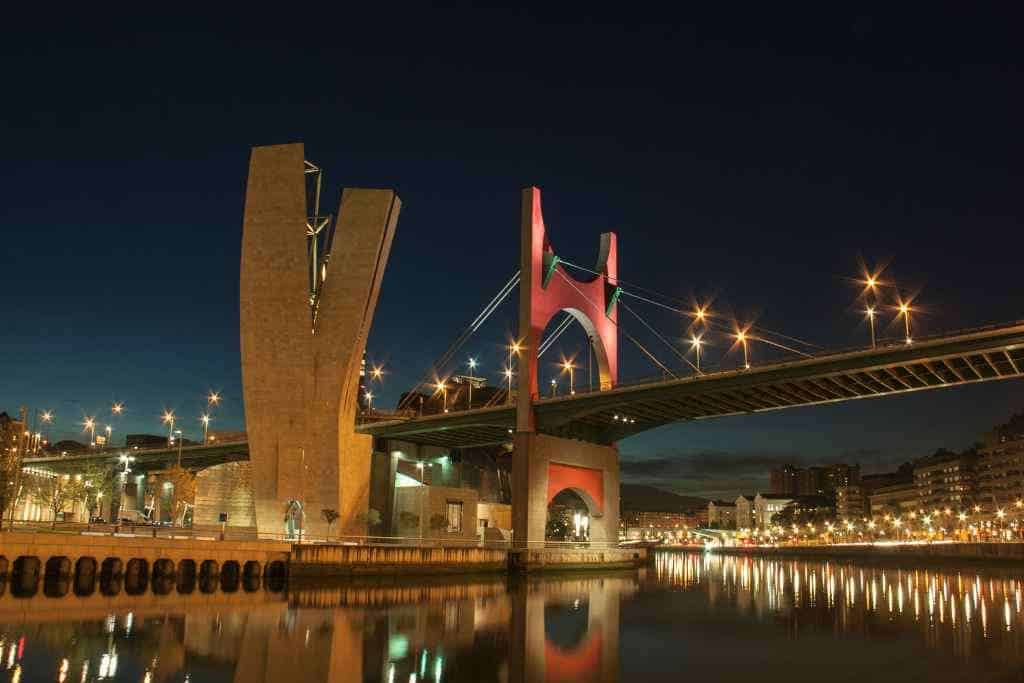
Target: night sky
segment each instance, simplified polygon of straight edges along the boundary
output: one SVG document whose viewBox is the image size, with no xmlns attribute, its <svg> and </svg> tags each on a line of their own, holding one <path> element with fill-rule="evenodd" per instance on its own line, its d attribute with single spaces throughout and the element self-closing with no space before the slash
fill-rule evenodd
<svg viewBox="0 0 1024 683">
<path fill-rule="evenodd" d="M 395 187 L 404 203 L 368 350 L 370 360 L 387 368 L 374 405 L 391 407 L 518 267 L 519 191 L 528 184 L 542 187 L 548 231 L 560 256 L 592 266 L 600 231 L 619 233 L 620 277 L 678 302 L 710 299 L 725 323 L 736 317 L 832 349 L 867 343 L 868 333 L 858 308 L 860 262 L 889 265 L 883 277 L 915 297 L 914 336 L 1024 318 L 1020 265 L 1024 144 L 1019 17 L 967 15 L 967 8 L 861 14 L 824 7 L 792 14 L 747 12 L 671 16 L 632 6 L 607 14 L 546 8 L 405 10 L 389 5 L 379 14 L 318 15 L 295 5 L 288 16 L 185 17 L 68 15 L 10 20 L 0 50 L 4 73 L 0 277 L 5 293 L 0 341 L 0 411 L 27 406 L 56 411 L 55 437 L 83 439 L 79 423 L 86 413 L 106 424 L 114 400 L 127 406 L 114 431 L 160 433 L 161 410 L 173 409 L 192 438 L 211 387 L 226 397 L 213 427 L 243 427 L 238 341 L 238 276 L 244 183 L 250 146 L 303 140 L 310 160 L 325 168 L 331 212 L 340 186 Z M 709 497 L 764 490 L 772 463 L 857 461 L 873 472 L 944 446 L 961 449 L 1024 405 L 1021 383 L 1010 382 L 667 427 L 621 442 L 624 478 Z M 509 302 L 465 348 L 497 382 L 503 363 L 502 343 L 514 331 L 514 303 Z M 681 316 L 631 300 L 630 306 L 678 344 L 688 324 Z M 581 332 L 567 333 L 544 359 L 544 384 L 559 354 L 585 359 Z M 622 310 L 621 323 L 675 370 L 682 362 Z M 658 374 L 628 342 L 621 339 L 623 380 Z M 736 365 L 738 355 L 720 338 L 706 356 L 707 364 Z M 885 332 L 901 336 L 901 327 L 885 312 Z M 754 362 L 775 356 L 755 345 Z"/>
</svg>

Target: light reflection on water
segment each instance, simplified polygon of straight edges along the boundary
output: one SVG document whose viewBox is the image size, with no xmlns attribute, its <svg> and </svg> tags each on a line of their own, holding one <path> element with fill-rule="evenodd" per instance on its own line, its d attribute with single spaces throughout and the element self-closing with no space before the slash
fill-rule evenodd
<svg viewBox="0 0 1024 683">
<path fill-rule="evenodd" d="M 837 636 L 856 635 L 868 637 L 898 631 L 902 637 L 916 633 L 925 647 L 966 660 L 979 655 L 1003 660 L 1019 669 L 1024 665 L 1024 638 L 1022 634 L 1022 591 L 1024 587 L 1020 571 L 973 569 L 892 568 L 831 561 L 785 560 L 686 553 L 661 553 L 655 556 L 655 578 L 660 585 L 704 591 L 711 607 L 732 608 L 761 620 L 780 620 L 795 628 L 791 635 L 799 635 L 801 623 L 826 624 L 833 628 Z"/>
<path fill-rule="evenodd" d="M 106 595 L 16 598 L 8 592 L 0 596 L 0 681 L 127 681 L 148 683 L 281 681 L 480 682 L 659 680 L 822 680 L 825 671 L 829 680 L 1019 680 L 1024 667 L 1021 577 L 992 569 L 895 569 L 846 563 L 723 557 L 689 553 L 656 553 L 652 568 L 633 572 L 576 574 L 512 580 L 499 577 L 460 580 L 369 582 L 269 590 L 159 595 Z"/>
</svg>

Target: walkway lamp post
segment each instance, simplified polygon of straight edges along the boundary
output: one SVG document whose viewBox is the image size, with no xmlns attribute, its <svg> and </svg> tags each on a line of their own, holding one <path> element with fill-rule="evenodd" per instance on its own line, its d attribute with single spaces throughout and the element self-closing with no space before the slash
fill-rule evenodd
<svg viewBox="0 0 1024 683">
<path fill-rule="evenodd" d="M 91 417 L 86 417 L 83 423 L 84 430 L 90 432 L 90 447 L 95 447 L 95 420 Z"/>
<path fill-rule="evenodd" d="M 512 384 L 512 379 L 515 367 L 514 362 L 513 355 L 518 356 L 522 348 L 518 341 L 515 341 L 508 346 L 509 354 L 508 366 L 505 374 L 508 380 L 508 391 L 507 402 L 511 402 Z"/>
<path fill-rule="evenodd" d="M 869 306 L 864 310 L 869 322 L 871 345 L 872 349 L 876 348 L 875 317 L 875 310 L 873 306 Z"/>
<path fill-rule="evenodd" d="M 750 367 L 747 342 L 748 338 L 744 330 L 739 330 L 735 335 L 737 341 L 741 344 L 743 351 L 744 365 L 744 369 L 749 369 Z"/>
<path fill-rule="evenodd" d="M 173 438 L 175 419 L 173 411 L 165 411 L 162 417 L 163 423 L 168 425 L 168 448 L 173 444 Z"/>
<path fill-rule="evenodd" d="M 575 395 L 574 386 L 574 371 L 575 367 L 570 360 L 565 360 L 562 365 L 563 371 L 567 371 L 569 375 L 570 385 L 570 395 Z"/>
<path fill-rule="evenodd" d="M 176 436 L 178 444 L 177 465 L 179 469 L 181 467 L 182 449 L 183 443 L 182 432 L 179 428 L 174 433 Z"/>
<path fill-rule="evenodd" d="M 373 393 L 368 391 L 364 393 L 367 404 L 367 413 L 372 412 L 372 407 Z"/>
<path fill-rule="evenodd" d="M 551 386 L 551 396 L 553 397 L 556 395 L 557 391 L 557 380 L 553 378 L 550 382 Z"/>
<path fill-rule="evenodd" d="M 692 335 L 690 340 L 691 348 L 695 351 L 696 357 L 696 369 L 698 373 L 701 373 L 700 365 L 701 361 L 701 348 L 703 344 L 702 339 L 702 335 Z"/>
<path fill-rule="evenodd" d="M 910 316 L 912 310 L 909 304 L 902 301 L 899 305 L 899 313 L 903 316 L 905 323 L 906 343 L 911 344 L 912 342 Z"/>
<path fill-rule="evenodd" d="M 203 443 L 204 445 L 208 443 L 208 431 L 211 418 L 210 414 L 204 414 L 199 418 L 203 425 Z"/>
<path fill-rule="evenodd" d="M 39 421 L 43 424 L 48 425 L 52 423 L 53 419 L 53 413 L 50 411 L 41 411 L 39 414 Z M 41 437 L 44 433 L 44 428 L 40 426 L 39 430 Z"/>
<path fill-rule="evenodd" d="M 435 385 L 437 391 L 441 393 L 443 398 L 443 412 L 448 414 L 447 401 L 447 388 L 446 383 L 442 381 Z"/>
<path fill-rule="evenodd" d="M 109 447 L 112 445 L 112 426 L 108 423 L 105 428 L 106 436 L 106 446 Z"/>
<path fill-rule="evenodd" d="M 468 401 L 468 409 L 472 409 L 472 396 L 473 384 L 475 379 L 474 372 L 478 364 L 474 358 L 470 357 L 468 361 L 468 366 L 470 371 L 469 378 Z"/>
</svg>

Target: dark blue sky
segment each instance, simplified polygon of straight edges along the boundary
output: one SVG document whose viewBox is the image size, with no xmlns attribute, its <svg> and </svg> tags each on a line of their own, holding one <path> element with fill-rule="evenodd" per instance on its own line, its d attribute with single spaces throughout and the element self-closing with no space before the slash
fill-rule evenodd
<svg viewBox="0 0 1024 683">
<path fill-rule="evenodd" d="M 924 333 L 1021 318 L 1022 99 L 1017 16 L 983 16 L 939 9 L 858 15 L 829 7 L 799 14 L 729 12 L 723 15 L 599 14 L 583 11 L 463 8 L 303 17 L 301 21 L 259 15 L 185 20 L 148 16 L 29 18 L 10 23 L 0 49 L 4 72 L 0 277 L 6 296 L 0 338 L 0 410 L 26 405 L 56 410 L 58 436 L 71 436 L 86 412 L 105 422 L 108 403 L 123 400 L 129 410 L 115 430 L 158 432 L 161 409 L 174 408 L 193 434 L 209 387 L 226 396 L 216 427 L 242 427 L 237 287 L 243 192 L 249 146 L 303 140 L 310 159 L 325 168 L 331 197 L 342 186 L 395 187 L 405 203 L 368 351 L 389 370 L 377 405 L 392 403 L 517 268 L 518 191 L 531 183 L 543 188 L 548 229 L 560 254 L 589 265 L 602 230 L 619 232 L 621 277 L 679 299 L 715 295 L 715 309 L 832 348 L 864 343 L 868 335 L 854 309 L 859 258 L 892 263 L 888 276 L 920 297 L 915 326 Z M 669 427 L 621 443 L 626 476 L 711 496 L 764 487 L 771 462 L 852 459 L 876 469 L 946 446 L 960 448 L 1022 406 L 1020 383 L 1011 382 L 890 399 Z M 501 370 L 500 339 L 513 330 L 512 309 L 507 305 L 468 348 L 492 374 Z M 633 306 L 667 334 L 681 335 L 685 323 L 667 312 Z M 654 372 L 623 340 L 625 379 Z M 580 334 L 564 336 L 558 350 L 571 355 L 583 345 Z"/>
</svg>

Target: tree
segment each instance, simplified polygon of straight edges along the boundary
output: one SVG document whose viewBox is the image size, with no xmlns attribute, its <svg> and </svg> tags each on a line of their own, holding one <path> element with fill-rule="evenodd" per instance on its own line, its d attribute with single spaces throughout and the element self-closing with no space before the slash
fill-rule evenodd
<svg viewBox="0 0 1024 683">
<path fill-rule="evenodd" d="M 6 413 L 0 413 L 0 528 L 2 528 L 2 518 L 7 511 L 14 508 L 19 495 L 21 467 L 21 458 L 18 446 L 19 442 L 19 430 L 15 428 L 14 423 Z"/>
<path fill-rule="evenodd" d="M 87 465 L 81 475 L 83 484 L 82 499 L 90 519 L 104 497 L 111 495 L 116 474 L 112 467 L 95 465 Z"/>
<path fill-rule="evenodd" d="M 545 532 L 546 538 L 550 540 L 556 540 L 561 541 L 567 539 L 569 532 L 569 527 L 565 520 L 559 517 L 553 517 L 547 522 Z"/>
<path fill-rule="evenodd" d="M 355 519 L 357 523 L 366 526 L 368 535 L 375 535 L 373 532 L 377 531 L 382 521 L 381 513 L 375 509 L 371 508 L 365 512 L 361 512 L 356 515 Z"/>
<path fill-rule="evenodd" d="M 196 491 L 196 477 L 194 473 L 177 465 L 173 465 L 164 472 L 165 480 L 172 484 L 173 496 L 171 506 L 172 518 L 176 524 L 180 526 L 184 524 L 184 520 L 189 510 L 194 507 Z"/>
<path fill-rule="evenodd" d="M 420 526 L 420 516 L 415 513 L 407 511 L 402 511 L 399 515 L 399 519 L 400 527 L 409 529 Z"/>
<path fill-rule="evenodd" d="M 52 526 L 55 527 L 58 515 L 63 512 L 69 504 L 85 499 L 85 483 L 82 476 L 60 475 L 47 472 L 31 474 L 27 479 L 27 485 L 30 495 L 39 503 L 48 507 L 53 515 Z"/>
<path fill-rule="evenodd" d="M 328 525 L 327 536 L 330 537 L 331 528 L 333 524 L 341 515 L 334 509 L 321 509 L 321 515 Z"/>
<path fill-rule="evenodd" d="M 439 533 L 443 530 L 446 530 L 448 526 L 448 521 L 445 515 L 438 513 L 434 513 L 429 519 L 428 525 L 431 531 Z"/>
</svg>

